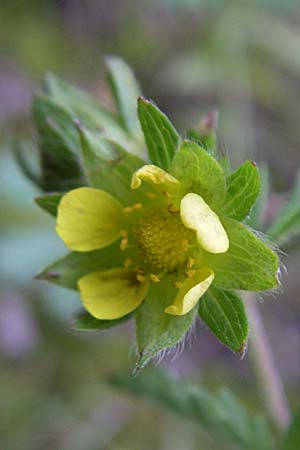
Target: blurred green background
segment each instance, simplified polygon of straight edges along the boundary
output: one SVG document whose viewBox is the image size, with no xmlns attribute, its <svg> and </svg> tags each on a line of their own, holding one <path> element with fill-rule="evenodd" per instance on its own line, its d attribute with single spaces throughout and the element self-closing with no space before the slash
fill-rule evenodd
<svg viewBox="0 0 300 450">
<path fill-rule="evenodd" d="M 6 450 L 131 450 L 170 449 L 174 450 L 235 449 L 201 426 L 178 417 L 157 403 L 122 392 L 110 383 L 111 376 L 129 373 L 134 363 L 133 324 L 100 334 L 79 334 L 71 331 L 71 315 L 81 307 L 77 294 L 32 279 L 45 265 L 67 251 L 54 233 L 54 221 L 34 205 L 33 198 L 39 191 L 20 171 L 12 152 L 15 137 L 33 143 L 35 136 L 31 120 L 31 99 L 45 73 L 50 71 L 84 88 L 101 101 L 111 103 L 103 78 L 103 57 L 108 54 L 120 55 L 134 68 L 145 96 L 152 98 L 170 117 L 183 134 L 186 127 L 198 124 L 201 116 L 213 108 L 220 110 L 219 139 L 222 150 L 229 154 L 234 166 L 249 158 L 268 165 L 272 187 L 265 219 L 269 223 L 286 198 L 300 169 L 300 9 L 298 1 L 278 0 L 251 1 L 193 0 L 84 0 L 0 0 L 0 177 L 1 181 L 0 290 L 0 448 Z M 241 360 L 219 344 L 199 322 L 196 335 L 173 362 L 169 356 L 161 363 L 175 379 L 185 377 L 215 393 L 221 385 L 230 388 L 251 411 L 260 414 L 263 410 L 248 357 Z M 261 308 L 269 339 L 292 406 L 299 407 L 296 394 L 299 390 L 300 356 L 300 336 L 299 281 L 300 254 L 296 242 L 281 256 L 289 276 L 283 275 L 283 289 L 273 295 L 264 296 Z M 35 148 L 28 149 L 34 167 L 37 163 Z"/>
</svg>

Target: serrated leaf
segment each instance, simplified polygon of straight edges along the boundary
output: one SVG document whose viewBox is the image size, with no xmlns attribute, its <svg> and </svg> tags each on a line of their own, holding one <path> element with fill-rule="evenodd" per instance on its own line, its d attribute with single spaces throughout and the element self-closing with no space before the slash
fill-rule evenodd
<svg viewBox="0 0 300 450">
<path fill-rule="evenodd" d="M 136 313 L 136 331 L 139 356 L 136 368 L 136 372 L 140 371 L 154 357 L 164 349 L 172 347 L 180 341 L 191 326 L 195 316 L 195 308 L 187 314 L 182 316 L 173 316 L 164 312 L 164 309 L 171 304 L 176 295 L 177 289 L 172 285 L 175 280 L 174 276 L 168 276 L 159 283 L 151 285 L 150 289 L 144 302 L 138 309 Z"/>
<path fill-rule="evenodd" d="M 245 346 L 248 334 L 248 323 L 244 305 L 241 299 L 236 293 L 218 289 L 213 286 L 201 297 L 199 304 L 199 315 L 219 341 L 235 352 L 241 352 Z"/>
<path fill-rule="evenodd" d="M 130 186 L 133 173 L 145 164 L 143 160 L 136 156 L 127 152 L 118 145 L 100 137 L 97 133 L 90 132 L 80 126 L 78 128 L 81 140 L 82 152 L 87 177 L 93 187 L 104 190 L 117 198 L 125 205 L 133 204 L 139 193 L 132 190 Z"/>
<path fill-rule="evenodd" d="M 140 122 L 144 135 L 148 150 L 148 153 L 151 161 L 156 165 L 167 171 L 169 170 L 177 148 L 180 142 L 180 137 L 176 130 L 166 115 L 153 103 L 141 97 L 138 100 L 138 114 Z"/>
<path fill-rule="evenodd" d="M 228 236 L 230 244 L 229 249 L 225 254 L 216 255 L 205 253 L 204 257 L 207 265 L 213 268 L 215 275 L 215 280 L 216 286 L 225 289 L 257 291 L 271 289 L 277 287 L 278 283 L 277 275 L 279 262 L 276 254 L 260 239 L 244 225 L 238 222 L 233 219 L 221 217 L 222 222 Z"/>
<path fill-rule="evenodd" d="M 131 313 L 124 316 L 120 318 L 112 320 L 101 320 L 97 319 L 85 311 L 80 314 L 74 321 L 72 325 L 72 329 L 76 331 L 87 331 L 106 330 L 112 328 L 125 322 L 132 318 L 133 315 Z"/>
<path fill-rule="evenodd" d="M 42 172 L 42 183 L 43 189 L 47 191 L 60 190 L 67 190 L 85 184 L 85 178 L 79 162 L 80 148 L 79 138 L 71 116 L 65 109 L 61 107 L 52 100 L 44 96 L 36 96 L 33 102 L 33 109 L 34 119 L 39 133 L 38 138 L 41 156 Z"/>
<path fill-rule="evenodd" d="M 220 449 L 224 447 L 224 442 L 236 445 L 238 449 L 251 450 L 274 450 L 274 444 L 271 432 L 264 418 L 259 416 L 252 416 L 245 407 L 233 393 L 224 389 L 215 394 L 202 387 L 190 383 L 185 380 L 174 378 L 167 373 L 157 370 L 147 370 L 136 378 L 125 376 L 115 376 L 111 382 L 114 387 L 131 392 L 144 398 L 155 400 L 161 405 L 180 415 L 186 419 L 188 418 L 194 421 L 198 427 L 202 426 L 205 430 L 213 434 L 219 443 Z"/>
<path fill-rule="evenodd" d="M 102 249 L 89 252 L 72 252 L 48 266 L 39 274 L 38 274 L 35 279 L 46 280 L 60 286 L 77 290 L 77 281 L 86 274 L 101 270 L 108 270 L 117 267 L 123 266 L 124 262 L 124 252 L 121 251 L 119 242 L 115 243 Z"/>
<path fill-rule="evenodd" d="M 182 183 L 184 191 L 189 192 L 193 192 L 202 196 L 207 203 L 214 209 L 218 209 L 219 205 L 223 204 L 226 194 L 226 185 L 225 176 L 223 170 L 216 160 L 202 148 L 194 142 L 188 141 L 184 141 L 181 145 L 174 158 L 170 172 L 176 178 Z"/>
<path fill-rule="evenodd" d="M 107 76 L 117 107 L 123 126 L 138 142 L 142 142 L 142 132 L 138 118 L 137 111 L 137 100 L 141 93 L 139 86 L 132 70 L 122 59 L 114 56 L 110 56 L 105 59 L 107 70 Z"/>
<path fill-rule="evenodd" d="M 300 416 L 299 412 L 297 412 L 294 417 L 285 434 L 283 441 L 282 450 L 299 450 L 300 448 Z"/>
<path fill-rule="evenodd" d="M 263 164 L 259 166 L 259 168 L 261 183 L 261 187 L 260 192 L 256 201 L 251 211 L 250 216 L 246 221 L 247 224 L 259 230 L 263 229 L 264 225 L 265 218 L 265 214 L 270 188 L 269 173 L 267 165 Z"/>
<path fill-rule="evenodd" d="M 104 136 L 117 142 L 127 150 L 141 154 L 141 149 L 137 149 L 133 142 L 127 134 L 119 121 L 117 116 L 112 113 L 84 92 L 61 80 L 57 77 L 51 74 L 46 77 L 44 85 L 45 92 L 59 105 L 69 112 L 73 119 L 77 119 L 92 129 L 101 130 L 103 135 Z"/>
<path fill-rule="evenodd" d="M 296 182 L 290 198 L 288 202 L 287 202 L 279 212 L 267 232 L 271 239 L 275 241 L 279 245 L 283 245 L 291 238 L 299 233 L 300 233 L 300 177 L 299 175 Z"/>
<path fill-rule="evenodd" d="M 231 218 L 241 221 L 245 219 L 254 203 L 255 202 L 260 191 L 260 178 L 258 169 L 255 163 L 251 161 L 247 161 L 243 164 L 228 177 L 227 182 L 227 194 L 225 202 L 220 211 L 223 214 Z"/>
<path fill-rule="evenodd" d="M 51 194 L 46 194 L 41 196 L 35 197 L 35 201 L 38 205 L 39 206 L 50 214 L 55 217 L 57 216 L 57 211 L 58 205 L 61 199 L 64 194 L 62 193 L 49 193 Z"/>
</svg>

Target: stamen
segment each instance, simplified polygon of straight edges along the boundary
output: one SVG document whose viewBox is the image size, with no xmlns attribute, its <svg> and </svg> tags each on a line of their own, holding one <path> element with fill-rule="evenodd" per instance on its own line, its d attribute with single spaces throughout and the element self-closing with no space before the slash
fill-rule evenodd
<svg viewBox="0 0 300 450">
<path fill-rule="evenodd" d="M 175 205 L 171 204 L 169 204 L 167 208 L 169 212 L 169 213 L 174 214 L 179 214 L 180 212 L 180 211 Z"/>
<path fill-rule="evenodd" d="M 191 278 L 196 274 L 196 270 L 192 269 L 186 272 L 185 273 L 185 274 L 187 278 Z"/>
<path fill-rule="evenodd" d="M 186 264 L 186 266 L 189 270 L 190 269 L 194 266 L 195 262 L 196 261 L 192 258 L 189 258 Z"/>
<path fill-rule="evenodd" d="M 139 266 L 135 268 L 135 270 L 137 273 L 144 274 L 144 270 L 143 267 Z"/>
<path fill-rule="evenodd" d="M 155 283 L 156 283 L 160 282 L 160 278 L 156 275 L 154 274 L 150 274 L 150 279 Z"/>
<path fill-rule="evenodd" d="M 143 207 L 142 203 L 137 203 L 133 205 L 133 209 L 135 210 L 139 210 L 139 209 L 143 208 Z"/>
<path fill-rule="evenodd" d="M 163 191 L 163 195 L 167 198 L 169 198 L 167 199 L 171 198 L 171 194 L 167 191 Z"/>
<path fill-rule="evenodd" d="M 146 281 L 146 277 L 144 275 L 138 274 L 137 274 L 136 278 L 139 282 L 144 283 Z"/>
<path fill-rule="evenodd" d="M 178 289 L 181 289 L 183 287 L 183 283 L 178 281 L 175 281 L 174 283 L 174 287 Z"/>
<path fill-rule="evenodd" d="M 128 232 L 125 230 L 121 230 L 120 232 L 120 236 L 124 238 L 128 238 Z"/>
<path fill-rule="evenodd" d="M 128 238 L 125 238 L 121 240 L 120 247 L 121 250 L 125 250 L 128 246 Z"/>
<path fill-rule="evenodd" d="M 127 270 L 132 264 L 132 260 L 129 258 L 127 258 L 124 263 L 124 266 Z"/>
<path fill-rule="evenodd" d="M 147 194 L 146 192 L 146 196 L 150 199 L 152 199 L 156 197 L 156 194 L 152 192 L 148 192 Z"/>
<path fill-rule="evenodd" d="M 129 213 L 128 214 L 132 212 L 133 212 L 133 208 L 129 206 L 127 207 L 126 207 L 123 209 L 125 213 Z"/>
<path fill-rule="evenodd" d="M 181 244 L 184 250 L 187 250 L 190 246 L 189 242 L 187 241 L 189 240 L 184 239 L 186 240 L 183 240 L 182 239 Z"/>
</svg>

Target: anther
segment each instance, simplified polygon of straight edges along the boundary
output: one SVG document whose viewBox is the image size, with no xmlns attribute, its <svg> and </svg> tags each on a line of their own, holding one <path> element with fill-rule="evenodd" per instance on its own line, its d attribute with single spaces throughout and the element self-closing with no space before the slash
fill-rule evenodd
<svg viewBox="0 0 300 450">
<path fill-rule="evenodd" d="M 132 212 L 133 212 L 133 208 L 129 206 L 127 207 L 126 207 L 123 209 L 125 213 L 129 213 L 128 214 Z"/>
<path fill-rule="evenodd" d="M 150 279 L 155 283 L 156 283 L 160 282 L 160 278 L 156 275 L 154 274 L 150 274 Z"/>
<path fill-rule="evenodd" d="M 192 258 L 189 258 L 186 264 L 186 266 L 189 270 L 190 269 L 194 266 L 195 262 L 196 261 Z"/>
<path fill-rule="evenodd" d="M 142 209 L 143 207 L 142 203 L 137 203 L 133 205 L 133 209 L 136 210 Z"/>
<path fill-rule="evenodd" d="M 128 238 L 123 238 L 121 241 L 120 245 L 120 249 L 123 250 L 125 250 L 128 246 Z"/>
<path fill-rule="evenodd" d="M 192 269 L 186 272 L 185 273 L 185 274 L 187 278 L 191 278 L 196 274 L 196 270 Z"/>
<path fill-rule="evenodd" d="M 189 240 L 184 239 L 186 240 L 182 240 L 181 243 L 182 246 L 184 250 L 187 250 L 188 249 L 190 245 L 188 241 Z"/>
<path fill-rule="evenodd" d="M 120 232 L 120 236 L 123 238 L 128 238 L 128 232 L 125 230 L 121 230 Z"/>
<path fill-rule="evenodd" d="M 144 270 L 143 267 L 139 266 L 135 268 L 135 270 L 137 273 L 144 274 Z"/>
<path fill-rule="evenodd" d="M 127 258 L 124 263 L 124 266 L 127 270 L 132 264 L 132 260 L 129 258 Z"/>
<path fill-rule="evenodd" d="M 150 199 L 152 199 L 156 197 L 156 194 L 152 192 L 148 192 L 147 194 L 146 192 L 146 196 Z"/>
<path fill-rule="evenodd" d="M 141 274 L 137 274 L 136 278 L 139 282 L 144 283 L 146 281 L 146 277 L 145 276 Z"/>
<path fill-rule="evenodd" d="M 178 281 L 175 281 L 174 283 L 174 287 L 178 289 L 181 289 L 183 287 L 183 283 Z"/>
<path fill-rule="evenodd" d="M 167 198 L 171 198 L 171 194 L 167 191 L 163 191 L 163 195 Z"/>
<path fill-rule="evenodd" d="M 179 214 L 180 212 L 180 210 L 172 204 L 169 204 L 167 208 L 169 213 L 174 214 Z"/>
</svg>

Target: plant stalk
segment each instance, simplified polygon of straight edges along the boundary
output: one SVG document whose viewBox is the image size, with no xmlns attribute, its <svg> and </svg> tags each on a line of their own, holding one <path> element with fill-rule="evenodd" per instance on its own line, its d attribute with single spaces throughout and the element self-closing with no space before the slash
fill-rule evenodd
<svg viewBox="0 0 300 450">
<path fill-rule="evenodd" d="M 280 375 L 275 363 L 272 350 L 266 334 L 264 326 L 255 294 L 249 293 L 245 295 L 250 327 L 249 354 L 258 383 L 262 398 L 267 412 L 274 425 L 281 431 L 285 430 L 289 424 L 291 419 L 289 407 Z"/>
</svg>

